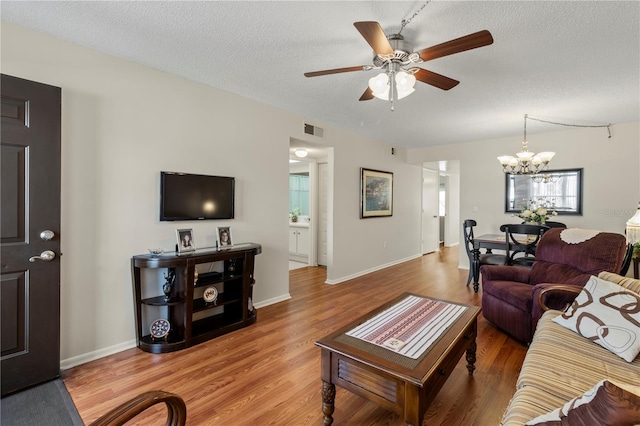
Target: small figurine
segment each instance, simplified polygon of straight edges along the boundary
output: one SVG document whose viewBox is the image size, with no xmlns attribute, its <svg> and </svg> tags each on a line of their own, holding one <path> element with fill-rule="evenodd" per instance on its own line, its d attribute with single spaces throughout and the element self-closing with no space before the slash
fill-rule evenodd
<svg viewBox="0 0 640 426">
<path fill-rule="evenodd" d="M 163 291 L 165 294 L 164 302 L 168 302 L 172 300 L 171 294 L 173 293 L 175 278 L 175 271 L 171 269 L 169 272 L 164 274 L 165 281 L 166 281 L 163 286 Z"/>
</svg>

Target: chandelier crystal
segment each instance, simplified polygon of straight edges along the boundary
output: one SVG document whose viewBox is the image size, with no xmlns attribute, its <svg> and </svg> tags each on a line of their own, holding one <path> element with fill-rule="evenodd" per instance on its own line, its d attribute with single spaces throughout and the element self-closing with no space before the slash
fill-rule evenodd
<svg viewBox="0 0 640 426">
<path fill-rule="evenodd" d="M 524 114 L 524 138 L 522 144 L 522 151 L 518 152 L 515 157 L 506 155 L 497 157 L 498 160 L 503 168 L 503 172 L 511 174 L 520 175 L 538 174 L 547 169 L 549 163 L 556 153 L 552 152 L 543 152 L 536 154 L 528 150 L 528 145 L 526 129 L 526 124 L 528 115 Z"/>
</svg>

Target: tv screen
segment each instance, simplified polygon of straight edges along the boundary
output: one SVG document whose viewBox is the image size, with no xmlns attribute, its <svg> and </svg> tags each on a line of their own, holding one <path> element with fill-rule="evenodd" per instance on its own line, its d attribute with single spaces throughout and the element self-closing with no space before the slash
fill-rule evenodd
<svg viewBox="0 0 640 426">
<path fill-rule="evenodd" d="M 161 176 L 161 192 L 160 221 L 201 220 L 234 219 L 234 193 L 235 179 L 231 177 L 214 176 L 167 172 L 162 171 Z"/>
</svg>

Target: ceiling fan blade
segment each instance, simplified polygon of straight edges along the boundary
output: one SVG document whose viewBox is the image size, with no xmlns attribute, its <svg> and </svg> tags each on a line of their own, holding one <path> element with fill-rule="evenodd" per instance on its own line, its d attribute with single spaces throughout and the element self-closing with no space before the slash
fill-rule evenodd
<svg viewBox="0 0 640 426">
<path fill-rule="evenodd" d="M 303 73 L 305 77 L 311 77 L 327 75 L 347 72 L 360 71 L 364 71 L 366 68 L 366 66 L 355 66 L 353 67 L 349 67 L 334 69 Z"/>
<path fill-rule="evenodd" d="M 450 78 L 425 69 L 421 69 L 414 74 L 416 79 L 424 83 L 434 86 L 443 90 L 449 90 L 459 84 L 459 81 Z"/>
<path fill-rule="evenodd" d="M 368 87 L 367 88 L 364 92 L 359 99 L 359 101 L 364 101 L 373 99 L 374 97 L 372 90 Z"/>
<path fill-rule="evenodd" d="M 354 25 L 372 48 L 376 54 L 381 55 L 379 54 L 394 55 L 394 50 L 378 22 L 372 21 L 365 21 L 361 22 L 355 22 Z"/>
<path fill-rule="evenodd" d="M 453 54 L 473 49 L 492 44 L 494 39 L 488 30 L 483 30 L 478 32 L 452 40 L 427 48 L 420 50 L 417 52 L 423 61 L 427 61 Z"/>
</svg>

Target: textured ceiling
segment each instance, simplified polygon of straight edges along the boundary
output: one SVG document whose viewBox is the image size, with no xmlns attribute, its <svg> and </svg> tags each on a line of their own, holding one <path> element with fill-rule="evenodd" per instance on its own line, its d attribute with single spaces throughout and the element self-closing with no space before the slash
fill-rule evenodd
<svg viewBox="0 0 640 426">
<path fill-rule="evenodd" d="M 636 121 L 640 119 L 640 2 L 592 1 L 471 1 L 431 1 L 404 29 L 401 34 L 418 50 L 487 28 L 495 38 L 492 45 L 426 62 L 418 65 L 462 82 L 448 92 L 417 82 L 415 93 L 395 103 L 395 112 L 382 100 L 357 101 L 375 71 L 346 73 L 305 79 L 303 72 L 370 64 L 373 56 L 371 49 L 352 24 L 357 21 L 378 21 L 387 34 L 397 32 L 403 19 L 410 18 L 425 2 L 389 1 L 177 2 L 16 2 L 0 1 L 2 19 L 116 56 L 301 114 L 314 124 L 328 123 L 408 148 L 521 135 L 523 114 L 554 121 L 588 125 Z M 558 130 L 557 126 L 528 122 L 529 133 Z"/>
</svg>

